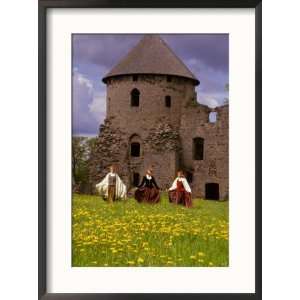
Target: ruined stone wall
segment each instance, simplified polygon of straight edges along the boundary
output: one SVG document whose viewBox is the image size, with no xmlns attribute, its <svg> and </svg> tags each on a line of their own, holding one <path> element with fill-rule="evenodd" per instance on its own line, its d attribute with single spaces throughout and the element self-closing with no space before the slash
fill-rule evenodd
<svg viewBox="0 0 300 300">
<path fill-rule="evenodd" d="M 209 114 L 212 110 L 206 106 L 197 103 L 195 90 L 192 82 L 182 78 L 172 77 L 172 81 L 168 82 L 166 76 L 152 75 L 139 75 L 137 81 L 133 81 L 132 76 L 123 76 L 109 79 L 107 90 L 107 117 L 104 124 L 100 128 L 100 132 L 94 152 L 91 156 L 90 165 L 90 177 L 93 184 L 100 181 L 108 171 L 108 166 L 116 163 L 119 174 L 129 189 L 133 186 L 133 173 L 138 173 L 141 179 L 147 169 L 151 167 L 160 187 L 164 189 L 169 187 L 175 176 L 178 169 L 183 169 L 190 172 L 193 176 L 192 187 L 194 197 L 205 197 L 205 183 L 219 183 L 220 199 L 228 198 L 228 176 L 228 106 L 216 108 L 217 120 L 214 124 L 209 122 Z M 193 140 L 196 136 L 204 139 L 204 155 L 203 160 L 194 160 L 193 153 Z M 135 87 L 140 91 L 140 102 L 138 107 L 131 107 L 131 92 Z M 141 146 L 139 157 L 132 157 L 130 153 L 130 142 L 139 142 Z M 165 106 L 165 95 L 171 96 L 171 108 Z"/>
<path fill-rule="evenodd" d="M 97 139 L 96 145 L 90 159 L 90 180 L 93 186 L 98 182 L 104 178 L 111 164 L 116 165 L 118 173 L 129 189 L 133 186 L 133 174 L 138 173 L 141 180 L 147 169 L 152 168 L 158 184 L 161 188 L 166 189 L 170 184 L 174 178 L 178 165 L 178 153 L 180 148 L 178 131 L 177 133 L 170 124 L 164 123 L 163 119 L 158 119 L 154 127 L 149 127 L 147 132 L 140 136 L 136 134 L 133 135 L 121 129 L 116 129 L 112 126 L 113 118 L 105 119 L 105 124 L 101 126 L 101 130 Z M 139 158 L 130 156 L 130 142 L 139 142 L 141 146 Z"/>
<path fill-rule="evenodd" d="M 228 198 L 229 167 L 228 134 L 228 106 L 219 107 L 214 110 L 217 112 L 217 120 L 214 124 L 209 122 L 209 114 L 211 110 L 207 107 L 199 105 L 198 107 L 188 107 L 183 111 L 181 123 L 180 134 L 182 145 L 182 152 L 181 163 L 182 167 L 190 171 L 193 175 L 193 181 L 191 184 L 194 196 L 205 198 L 205 183 L 219 183 L 220 199 Z M 193 139 L 199 137 L 204 138 L 204 155 L 203 160 L 194 160 L 193 153 Z"/>
<path fill-rule="evenodd" d="M 129 181 L 128 172 L 128 164 L 127 166 L 128 156 L 127 151 L 123 151 L 127 148 L 128 144 L 125 133 L 119 128 L 114 128 L 112 125 L 112 118 L 106 118 L 104 124 L 100 125 L 98 137 L 97 137 L 95 146 L 90 156 L 89 165 L 90 174 L 89 175 L 90 179 L 89 180 L 91 184 L 93 194 L 95 191 L 95 185 L 103 179 L 109 170 L 109 166 L 113 164 L 116 165 L 118 173 L 124 181 L 128 186 Z"/>
</svg>

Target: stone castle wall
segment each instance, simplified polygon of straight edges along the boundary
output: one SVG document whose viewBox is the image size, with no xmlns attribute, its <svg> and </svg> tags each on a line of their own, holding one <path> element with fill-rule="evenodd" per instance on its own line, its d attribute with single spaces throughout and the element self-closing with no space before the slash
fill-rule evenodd
<svg viewBox="0 0 300 300">
<path fill-rule="evenodd" d="M 228 106 L 219 107 L 214 110 L 217 114 L 217 120 L 213 123 L 209 122 L 209 114 L 211 110 L 200 105 L 199 107 L 188 108 L 183 112 L 181 122 L 180 135 L 182 142 L 182 165 L 193 174 L 193 181 L 191 184 L 194 195 L 204 198 L 205 196 L 205 185 L 208 183 L 215 183 L 219 184 L 220 194 L 220 198 L 223 199 L 228 197 L 229 165 L 229 153 L 228 144 L 229 140 L 228 121 Z M 204 138 L 204 155 L 203 160 L 193 160 L 193 138 Z"/>
<path fill-rule="evenodd" d="M 90 178 L 93 185 L 101 180 L 108 171 L 109 165 L 113 164 L 117 165 L 119 174 L 129 188 L 133 186 L 133 174 L 138 173 L 141 179 L 147 169 L 152 168 L 159 186 L 164 189 L 168 188 L 173 180 L 179 168 L 190 172 L 193 176 L 192 187 L 194 197 L 205 197 L 205 183 L 218 183 L 220 188 L 220 198 L 228 198 L 228 106 L 220 107 L 215 110 L 218 114 L 216 123 L 209 123 L 209 114 L 211 109 L 197 103 L 195 89 L 192 81 L 178 77 L 172 77 L 171 82 L 167 81 L 167 76 L 157 75 L 139 75 L 137 81 L 133 81 L 133 76 L 122 76 L 110 78 L 107 83 L 107 117 L 100 129 L 97 145 L 90 161 Z M 204 141 L 204 160 L 193 160 L 193 141 L 194 137 L 202 137 Z M 140 91 L 139 107 L 131 107 L 131 92 L 135 87 Z M 141 146 L 140 157 L 131 157 L 130 152 L 130 142 L 138 142 Z M 166 107 L 165 100 L 166 95 L 171 96 L 171 107 Z"/>
<path fill-rule="evenodd" d="M 182 105 L 190 95 L 195 93 L 193 84 L 191 80 L 186 80 L 178 77 L 173 77 L 171 82 L 167 82 L 167 76 L 157 75 L 139 75 L 137 81 L 133 81 L 133 76 L 122 76 L 109 79 L 107 86 L 107 118 L 116 117 L 113 125 L 119 128 L 126 128 L 128 132 L 135 133 L 142 135 L 146 134 L 150 127 L 156 124 L 157 120 L 163 118 L 165 123 L 172 125 L 175 129 L 179 128 Z M 130 102 L 131 96 L 131 91 L 136 88 L 140 91 L 140 103 L 138 107 L 132 107 Z M 171 107 L 165 107 L 165 96 L 171 96 Z"/>
</svg>

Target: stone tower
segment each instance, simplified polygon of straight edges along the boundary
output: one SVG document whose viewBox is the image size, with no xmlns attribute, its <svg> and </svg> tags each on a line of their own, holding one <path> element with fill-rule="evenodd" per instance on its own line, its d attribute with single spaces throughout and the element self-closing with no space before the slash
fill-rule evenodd
<svg viewBox="0 0 300 300">
<path fill-rule="evenodd" d="M 129 188 L 137 185 L 146 170 L 152 168 L 160 188 L 167 188 L 174 178 L 178 168 L 186 169 L 186 163 L 191 179 L 195 170 L 195 178 L 203 179 L 199 174 L 197 166 L 192 161 L 192 144 L 193 136 L 199 133 L 198 127 L 207 122 L 210 110 L 207 106 L 197 105 L 195 87 L 200 82 L 158 35 L 145 35 L 135 47 L 102 79 L 107 86 L 107 93 L 106 97 L 107 113 L 104 124 L 100 126 L 99 136 L 96 143 L 96 147 L 91 159 L 91 180 L 93 184 L 103 177 L 109 165 L 113 163 L 118 166 L 118 172 Z M 204 193 L 202 188 L 195 188 L 200 196 Z M 196 118 L 192 123 L 188 121 L 189 115 Z M 188 141 L 187 147 L 182 137 Z M 193 123 L 194 129 L 189 128 Z M 202 116 L 199 121 L 199 112 Z M 207 124 L 208 130 L 212 127 Z"/>
</svg>

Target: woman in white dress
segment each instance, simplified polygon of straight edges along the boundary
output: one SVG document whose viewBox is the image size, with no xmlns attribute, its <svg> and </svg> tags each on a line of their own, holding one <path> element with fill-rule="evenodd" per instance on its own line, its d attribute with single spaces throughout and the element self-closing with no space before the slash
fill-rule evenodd
<svg viewBox="0 0 300 300">
<path fill-rule="evenodd" d="M 118 199 L 126 199 L 127 191 L 125 184 L 122 181 L 118 175 L 115 171 L 115 167 L 111 165 L 110 170 L 110 171 L 101 182 L 96 185 L 96 188 L 99 193 L 99 194 L 108 199 L 108 202 L 111 203 L 117 200 Z"/>
</svg>

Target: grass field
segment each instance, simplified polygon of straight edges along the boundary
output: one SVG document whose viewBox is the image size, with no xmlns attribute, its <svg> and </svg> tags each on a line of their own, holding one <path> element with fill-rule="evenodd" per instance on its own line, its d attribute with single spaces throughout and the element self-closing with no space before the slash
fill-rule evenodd
<svg viewBox="0 0 300 300">
<path fill-rule="evenodd" d="M 193 200 L 194 207 L 189 209 L 179 206 L 169 204 L 165 195 L 159 205 L 139 204 L 133 199 L 110 204 L 102 200 L 99 196 L 81 195 L 75 194 L 73 198 L 72 233 L 72 266 L 77 267 L 106 266 L 110 267 L 139 266 L 155 266 L 159 267 L 166 266 L 183 266 L 224 267 L 228 266 L 228 243 L 229 236 L 228 211 L 228 202 L 200 200 Z"/>
</svg>

